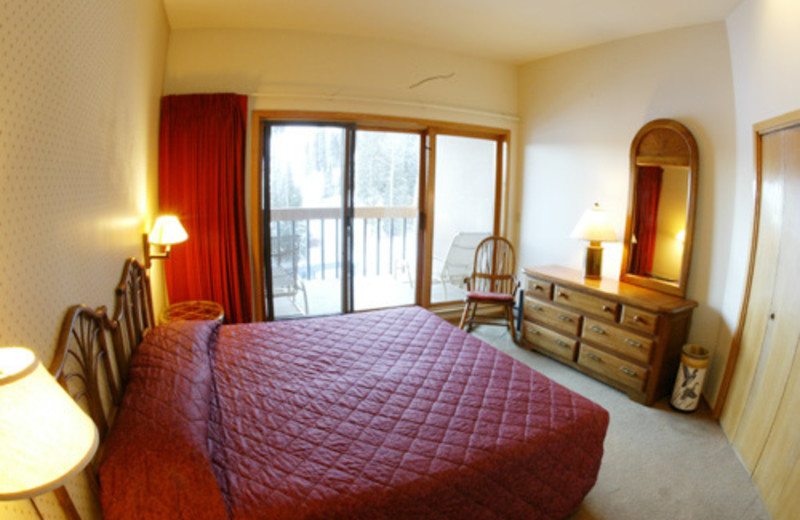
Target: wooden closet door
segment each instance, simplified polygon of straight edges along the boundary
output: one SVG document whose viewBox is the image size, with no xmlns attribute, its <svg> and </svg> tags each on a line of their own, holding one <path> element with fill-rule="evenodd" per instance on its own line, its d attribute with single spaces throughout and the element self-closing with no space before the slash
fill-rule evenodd
<svg viewBox="0 0 800 520">
<path fill-rule="evenodd" d="M 797 354 L 800 340 L 800 126 L 791 126 L 760 134 L 761 197 L 758 235 L 752 281 L 736 370 L 728 399 L 721 420 L 726 432 L 752 475 L 770 512 L 775 519 L 800 517 L 800 425 L 800 358 Z"/>
</svg>

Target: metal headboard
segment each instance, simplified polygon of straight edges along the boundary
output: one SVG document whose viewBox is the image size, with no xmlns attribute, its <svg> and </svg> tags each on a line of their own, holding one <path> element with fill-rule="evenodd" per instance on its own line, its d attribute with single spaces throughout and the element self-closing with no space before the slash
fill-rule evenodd
<svg viewBox="0 0 800 520">
<path fill-rule="evenodd" d="M 134 258 L 130 258 L 125 263 L 120 280 L 115 289 L 114 310 L 110 316 L 104 307 L 94 308 L 81 304 L 70 307 L 63 320 L 54 358 L 49 369 L 56 379 L 77 402 L 84 407 L 97 426 L 100 438 L 100 448 L 85 472 L 95 496 L 99 496 L 99 484 L 97 476 L 97 465 L 102 458 L 103 444 L 111 427 L 128 379 L 130 360 L 147 331 L 155 326 L 149 277 L 144 266 Z M 69 520 L 79 520 L 80 516 L 65 488 L 61 487 L 54 492 Z"/>
<path fill-rule="evenodd" d="M 123 389 L 127 380 L 130 358 L 148 330 L 155 326 L 150 281 L 145 267 L 134 258 L 129 258 L 125 263 L 120 280 L 115 289 L 115 304 L 113 313 L 109 318 L 109 326 L 112 332 L 113 342 L 118 371 Z"/>
</svg>

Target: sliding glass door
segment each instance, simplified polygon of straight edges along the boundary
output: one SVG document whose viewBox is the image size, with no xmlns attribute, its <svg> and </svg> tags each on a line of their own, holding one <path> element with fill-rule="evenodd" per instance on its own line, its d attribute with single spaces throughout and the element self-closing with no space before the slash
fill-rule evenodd
<svg viewBox="0 0 800 520">
<path fill-rule="evenodd" d="M 464 301 L 464 280 L 471 271 L 475 248 L 482 237 L 502 232 L 501 215 L 508 131 L 372 116 L 287 112 L 254 112 L 254 163 L 258 168 L 253 191 L 257 217 L 252 223 L 258 297 L 256 313 L 266 319 L 326 315 L 412 304 L 454 310 Z"/>
<path fill-rule="evenodd" d="M 353 250 L 354 311 L 412 304 L 416 303 L 419 180 L 421 135 L 417 134 L 380 131 L 357 130 L 355 148 Z"/>
<path fill-rule="evenodd" d="M 348 129 L 340 126 L 274 124 L 269 126 L 267 133 L 268 150 L 267 189 L 265 200 L 270 201 L 265 228 L 268 232 L 264 257 L 269 259 L 267 266 L 267 302 L 268 314 L 271 319 L 341 313 L 345 311 L 342 278 L 344 270 L 342 255 L 344 248 L 344 224 L 347 169 L 346 150 Z"/>
<path fill-rule="evenodd" d="M 498 144 L 495 140 L 481 138 L 445 135 L 436 135 L 434 218 L 432 227 L 433 245 L 432 282 L 430 288 L 430 302 L 434 304 L 464 300 L 466 287 L 465 278 L 471 275 L 476 247 L 481 240 L 493 234 L 495 221 Z"/>
<path fill-rule="evenodd" d="M 356 129 L 351 126 L 319 124 L 273 123 L 265 129 L 268 167 L 265 198 L 269 203 L 268 218 L 263 227 L 270 232 L 263 257 L 270 259 L 267 268 L 267 314 L 271 319 L 334 314 L 353 311 L 414 304 L 416 300 L 420 134 Z"/>
</svg>

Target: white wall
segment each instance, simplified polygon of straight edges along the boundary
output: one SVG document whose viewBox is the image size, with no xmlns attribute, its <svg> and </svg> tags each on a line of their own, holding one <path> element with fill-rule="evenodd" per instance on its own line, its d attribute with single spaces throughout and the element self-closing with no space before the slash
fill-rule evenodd
<svg viewBox="0 0 800 520">
<path fill-rule="evenodd" d="M 0 6 L 0 70 L 3 78 L 0 84 L 0 345 L 26 345 L 36 351 L 47 367 L 51 361 L 62 318 L 69 306 L 79 303 L 113 308 L 113 292 L 127 257 L 141 255 L 141 234 L 156 202 L 159 107 L 168 34 L 167 20 L 160 0 L 112 0 L 94 1 L 6 0 Z M 97 503 L 78 477 L 67 486 L 83 518 L 90 519 Z M 0 518 L 39 518 L 28 501 L 0 502 Z M 46 518 L 60 518 L 61 510 L 51 493 L 35 498 Z"/>
<path fill-rule="evenodd" d="M 659 118 L 673 118 L 686 125 L 698 141 L 700 165 L 695 244 L 687 296 L 701 303 L 695 311 L 689 340 L 716 350 L 719 337 L 728 336 L 729 323 L 722 319 L 733 216 L 735 148 L 732 81 L 727 37 L 724 23 L 715 23 L 621 40 L 541 60 L 520 68 L 520 107 L 522 142 L 523 191 L 520 253 L 522 266 L 558 264 L 581 269 L 585 245 L 568 237 L 583 211 L 596 201 L 606 208 L 621 238 L 624 232 L 629 180 L 629 149 L 636 132 L 648 121 Z M 606 244 L 602 275 L 615 278 L 620 275 L 621 243 Z M 713 402 L 716 394 L 715 382 L 724 362 L 715 355 L 706 391 Z"/>
<path fill-rule="evenodd" d="M 298 110 L 373 114 L 478 125 L 512 130 L 508 219 L 504 224 L 508 236 L 514 240 L 518 234 L 518 208 L 519 176 L 516 172 L 513 151 L 517 145 L 517 68 L 509 64 L 406 45 L 362 38 L 267 30 L 176 30 L 170 36 L 164 88 L 166 94 L 174 94 L 229 91 L 250 96 L 250 110 Z"/>
<path fill-rule="evenodd" d="M 793 0 L 744 0 L 727 19 L 735 98 L 737 156 L 735 205 L 731 244 L 731 251 L 723 310 L 723 315 L 731 330 L 735 330 L 741 308 L 751 247 L 756 173 L 755 168 L 753 125 L 800 109 L 800 60 L 797 55 L 800 48 L 800 2 Z"/>
<path fill-rule="evenodd" d="M 457 121 L 505 127 L 517 116 L 517 89 L 516 70 L 512 65 L 411 46 L 360 38 L 267 30 L 176 30 L 170 36 L 165 87 L 166 94 L 230 91 L 253 96 L 250 109 L 292 109 L 360 112 Z M 440 106 L 452 107 L 461 111 L 436 110 Z M 420 81 L 437 76 L 443 76 L 413 87 Z"/>
</svg>

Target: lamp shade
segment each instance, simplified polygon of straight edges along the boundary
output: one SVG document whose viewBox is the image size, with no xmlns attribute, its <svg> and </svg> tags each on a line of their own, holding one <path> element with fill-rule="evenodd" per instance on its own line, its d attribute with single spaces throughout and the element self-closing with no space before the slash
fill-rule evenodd
<svg viewBox="0 0 800 520">
<path fill-rule="evenodd" d="M 149 236 L 149 242 L 153 244 L 164 245 L 170 245 L 180 243 L 188 239 L 188 235 L 176 216 L 167 215 L 158 217 Z"/>
<path fill-rule="evenodd" d="M 593 207 L 586 210 L 572 232 L 570 237 L 578 239 L 587 240 L 593 242 L 605 242 L 618 240 L 616 233 L 610 223 L 605 211 L 600 208 L 599 204 L 595 203 Z"/>
<path fill-rule="evenodd" d="M 53 490 L 78 473 L 89 463 L 98 446 L 98 434 L 96 426 L 42 365 L 33 352 L 23 347 L 0 347 L 0 500 L 14 500 L 30 497 Z"/>
</svg>

